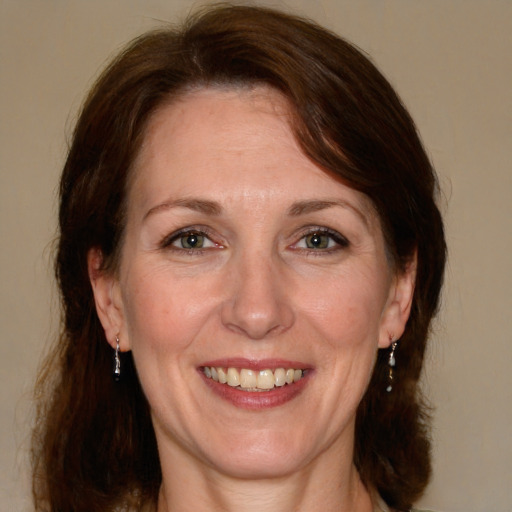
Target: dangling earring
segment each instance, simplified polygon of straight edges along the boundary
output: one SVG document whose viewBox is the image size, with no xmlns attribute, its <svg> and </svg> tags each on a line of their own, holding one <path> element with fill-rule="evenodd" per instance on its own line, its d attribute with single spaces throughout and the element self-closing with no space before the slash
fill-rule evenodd
<svg viewBox="0 0 512 512">
<path fill-rule="evenodd" d="M 119 351 L 120 351 L 119 337 L 117 335 L 116 338 L 116 346 L 114 358 L 114 371 L 113 375 L 115 382 L 119 382 L 121 374 L 120 363 Z"/>
<path fill-rule="evenodd" d="M 391 392 L 393 385 L 394 374 L 393 373 L 393 369 L 395 366 L 396 361 L 395 360 L 395 350 L 397 346 L 398 341 L 393 341 L 391 344 L 391 350 L 389 355 L 388 364 L 389 368 L 388 381 L 388 385 L 386 389 L 387 392 Z"/>
</svg>

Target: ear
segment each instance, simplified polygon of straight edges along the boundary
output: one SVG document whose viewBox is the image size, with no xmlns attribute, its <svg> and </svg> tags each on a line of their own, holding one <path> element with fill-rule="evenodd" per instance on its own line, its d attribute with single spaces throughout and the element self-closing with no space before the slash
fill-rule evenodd
<svg viewBox="0 0 512 512">
<path fill-rule="evenodd" d="M 121 350 L 128 350 L 129 346 L 123 346 L 122 340 L 126 340 L 126 336 L 122 335 L 124 324 L 124 319 L 122 303 L 119 283 L 117 277 L 103 269 L 103 254 L 99 248 L 91 248 L 87 254 L 88 272 L 94 296 L 96 309 L 99 318 L 105 332 L 105 336 L 109 344 L 115 349 L 117 344 L 117 337 L 120 340 Z"/>
<path fill-rule="evenodd" d="M 417 255 L 416 250 L 404 270 L 396 274 L 391 285 L 387 303 L 381 318 L 379 337 L 379 348 L 388 348 L 392 342 L 398 340 L 402 335 L 409 317 L 413 298 L 417 271 Z"/>
</svg>

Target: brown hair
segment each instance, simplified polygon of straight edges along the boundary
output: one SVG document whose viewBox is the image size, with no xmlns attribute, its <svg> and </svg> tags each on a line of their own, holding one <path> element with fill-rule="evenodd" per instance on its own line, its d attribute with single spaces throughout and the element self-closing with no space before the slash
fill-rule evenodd
<svg viewBox="0 0 512 512">
<path fill-rule="evenodd" d="M 379 213 L 390 258 L 400 272 L 417 250 L 417 279 L 411 314 L 398 348 L 393 392 L 387 395 L 387 353 L 380 353 L 368 390 L 358 410 L 354 461 L 366 486 L 376 489 L 390 506 L 403 511 L 422 493 L 431 472 L 427 420 L 417 386 L 430 322 L 437 308 L 446 253 L 441 216 L 435 204 L 437 180 L 410 117 L 389 83 L 366 57 L 346 41 L 311 22 L 266 8 L 223 5 L 209 8 L 188 19 L 182 27 L 151 32 L 133 41 L 102 74 L 85 102 L 77 124 L 60 185 L 60 234 L 55 270 L 61 293 L 64 325 L 57 346 L 42 369 L 38 385 L 40 398 L 33 444 L 33 491 L 37 511 L 106 511 L 121 506 L 135 508 L 156 503 L 161 477 L 157 448 L 146 401 L 139 384 L 130 354 L 123 354 L 123 378 L 118 384 L 112 381 L 112 354 L 97 316 L 87 270 L 87 252 L 93 246 L 101 249 L 106 270 L 115 271 L 122 239 L 127 178 L 142 141 L 149 118 L 163 103 L 193 87 L 267 84 L 287 96 L 294 118 L 292 127 L 305 154 L 325 170 L 339 176 L 347 184 L 369 196 Z"/>
</svg>

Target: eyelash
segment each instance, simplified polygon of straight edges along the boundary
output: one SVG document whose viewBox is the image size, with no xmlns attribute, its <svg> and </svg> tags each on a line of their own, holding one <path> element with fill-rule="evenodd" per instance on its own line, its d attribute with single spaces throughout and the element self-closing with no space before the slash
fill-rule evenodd
<svg viewBox="0 0 512 512">
<path fill-rule="evenodd" d="M 207 240 L 214 246 L 217 248 L 222 248 L 222 244 L 217 243 L 213 241 L 210 232 L 207 228 L 200 226 L 189 226 L 171 234 L 163 238 L 160 244 L 160 248 L 175 251 L 182 253 L 184 252 L 188 254 L 199 254 L 213 247 L 205 247 L 193 248 L 177 247 L 173 246 L 173 243 L 181 239 L 195 235 L 203 237 Z"/>
<path fill-rule="evenodd" d="M 329 228 L 317 226 L 313 226 L 307 228 L 301 235 L 299 240 L 290 246 L 295 250 L 318 256 L 335 252 L 347 248 L 350 244 L 347 238 L 338 232 Z M 313 236 L 315 235 L 324 236 L 328 238 L 336 244 L 332 247 L 318 248 L 298 247 L 299 244 L 309 236 Z"/>
<path fill-rule="evenodd" d="M 328 228 L 316 226 L 312 226 L 305 229 L 301 234 L 299 240 L 289 247 L 294 250 L 311 254 L 317 256 L 332 253 L 347 248 L 350 244 L 348 240 L 338 232 Z M 173 233 L 163 238 L 159 246 L 163 249 L 170 250 L 188 254 L 199 254 L 211 248 L 223 248 L 222 244 L 213 241 L 209 230 L 202 226 L 190 226 Z M 173 244 L 180 239 L 197 235 L 203 237 L 213 245 L 209 247 L 190 248 L 173 246 Z M 298 247 L 298 245 L 308 237 L 318 235 L 322 237 L 329 237 L 328 244 L 332 241 L 336 244 L 332 247 L 322 247 L 318 248 L 306 247 Z"/>
</svg>

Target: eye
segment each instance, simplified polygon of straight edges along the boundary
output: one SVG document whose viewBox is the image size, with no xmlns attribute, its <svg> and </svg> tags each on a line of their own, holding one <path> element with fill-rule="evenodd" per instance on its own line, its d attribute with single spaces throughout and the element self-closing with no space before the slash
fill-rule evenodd
<svg viewBox="0 0 512 512">
<path fill-rule="evenodd" d="M 335 244 L 332 238 L 325 234 L 319 233 L 313 233 L 304 237 L 304 239 L 307 248 L 314 249 L 326 249 L 331 247 Z"/>
<path fill-rule="evenodd" d="M 171 248 L 177 250 L 192 251 L 220 247 L 220 245 L 213 242 L 206 233 L 198 230 L 187 229 L 171 235 L 162 242 L 163 247 Z"/>
<path fill-rule="evenodd" d="M 190 233 L 185 233 L 180 236 L 174 241 L 172 245 L 180 247 L 186 249 L 198 249 L 203 248 L 207 240 L 206 236 L 200 233 L 196 232 L 188 232 Z"/>
<path fill-rule="evenodd" d="M 348 240 L 344 236 L 337 232 L 329 229 L 323 228 L 322 229 L 318 228 L 311 231 L 302 236 L 298 242 L 292 246 L 292 248 L 302 250 L 310 251 L 329 252 L 349 246 Z"/>
</svg>

